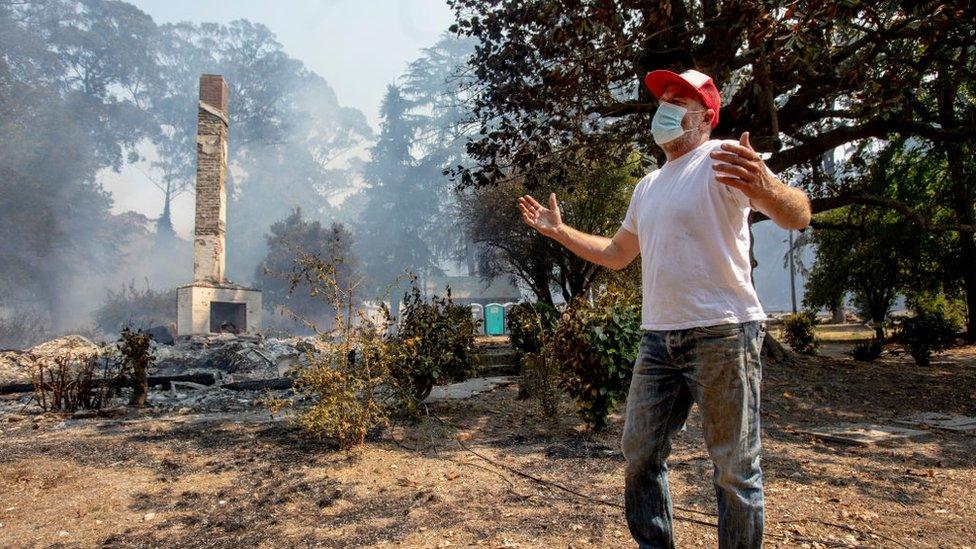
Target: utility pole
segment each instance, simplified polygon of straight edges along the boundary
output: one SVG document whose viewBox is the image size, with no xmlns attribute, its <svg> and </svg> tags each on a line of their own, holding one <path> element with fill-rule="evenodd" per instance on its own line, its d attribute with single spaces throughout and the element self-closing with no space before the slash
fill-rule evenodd
<svg viewBox="0 0 976 549">
<path fill-rule="evenodd" d="M 789 244 L 788 257 L 789 272 L 791 296 L 792 311 L 795 315 L 798 312 L 797 307 L 794 260 L 794 237 L 793 230 L 788 230 L 788 240 Z"/>
</svg>

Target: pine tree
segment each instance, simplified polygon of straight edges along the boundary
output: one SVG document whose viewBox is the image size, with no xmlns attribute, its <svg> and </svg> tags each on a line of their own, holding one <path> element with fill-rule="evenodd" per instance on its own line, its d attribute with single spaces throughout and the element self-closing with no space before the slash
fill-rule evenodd
<svg viewBox="0 0 976 549">
<path fill-rule="evenodd" d="M 422 276 L 438 271 L 435 255 L 426 236 L 426 231 L 431 219 L 437 213 L 437 204 L 425 190 L 424 180 L 417 161 L 411 153 L 417 129 L 416 118 L 410 114 L 411 103 L 396 85 L 389 85 L 381 106 L 382 125 L 378 140 L 371 150 L 371 158 L 364 170 L 364 177 L 369 185 L 366 191 L 366 206 L 361 216 L 357 234 L 368 277 L 377 293 L 407 271 Z"/>
</svg>

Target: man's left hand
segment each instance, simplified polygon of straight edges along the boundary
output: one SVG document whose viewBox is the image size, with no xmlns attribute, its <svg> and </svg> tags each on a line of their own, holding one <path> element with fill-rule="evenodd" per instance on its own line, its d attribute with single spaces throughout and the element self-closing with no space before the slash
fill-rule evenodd
<svg viewBox="0 0 976 549">
<path fill-rule="evenodd" d="M 748 132 L 742 132 L 739 144 L 723 143 L 720 151 L 716 150 L 710 154 L 711 159 L 721 161 L 713 166 L 715 171 L 719 172 L 716 176 L 717 181 L 726 185 L 739 189 L 753 202 L 761 202 L 772 198 L 783 184 L 769 172 L 760 156 L 750 145 Z"/>
</svg>

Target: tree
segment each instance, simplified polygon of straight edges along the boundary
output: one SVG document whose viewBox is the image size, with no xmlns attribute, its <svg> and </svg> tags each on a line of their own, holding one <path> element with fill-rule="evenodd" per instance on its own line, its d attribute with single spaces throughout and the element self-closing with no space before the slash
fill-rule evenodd
<svg viewBox="0 0 976 549">
<path fill-rule="evenodd" d="M 76 288 L 126 267 L 125 243 L 149 238 L 152 230 L 145 216 L 112 213 L 113 197 L 98 184 L 101 172 L 148 159 L 153 169 L 145 175 L 160 188 L 161 214 L 155 226 L 156 242 L 175 244 L 170 213 L 173 198 L 192 185 L 195 168 L 198 80 L 201 73 L 223 73 L 230 84 L 229 206 L 228 272 L 251 274 L 260 260 L 262 231 L 298 205 L 317 216 L 335 212 L 329 201 L 352 186 L 356 164 L 341 165 L 341 157 L 372 135 L 360 111 L 341 107 L 329 84 L 286 54 L 269 29 L 255 23 L 155 25 L 149 16 L 127 3 L 113 0 L 53 0 L 42 2 L 0 2 L 0 237 L 0 302 L 7 307 L 43 309 L 56 330 L 64 330 L 88 313 L 70 298 L 83 293 Z M 155 248 L 156 264 L 168 271 L 174 249 Z M 151 147 L 144 160 L 138 157 L 148 143 Z"/>
<path fill-rule="evenodd" d="M 468 236 L 458 229 L 457 197 L 450 179 L 445 172 L 455 165 L 469 163 L 464 149 L 470 128 L 463 123 L 468 115 L 466 87 L 472 78 L 464 73 L 475 44 L 474 40 L 445 34 L 433 46 L 424 49 L 421 56 L 410 63 L 402 78 L 401 92 L 410 104 L 410 112 L 416 126 L 412 147 L 416 157 L 417 169 L 426 199 L 438 207 L 430 210 L 431 218 L 425 221 L 428 227 L 426 237 L 438 259 L 459 256 L 469 242 Z"/>
<path fill-rule="evenodd" d="M 55 1 L 42 3 L 0 3 L 0 44 L 5 55 L 0 63 L 0 236 L 0 300 L 8 307 L 18 309 L 40 308 L 50 320 L 53 329 L 62 330 L 79 317 L 68 298 L 74 280 L 106 271 L 121 260 L 121 245 L 130 237 L 144 232 L 146 219 L 136 215 L 112 215 L 112 197 L 97 184 L 96 173 L 103 168 L 120 168 L 135 144 L 146 134 L 146 119 L 139 112 L 142 84 L 147 78 L 140 48 L 127 42 L 125 27 L 144 29 L 147 17 L 125 4 L 92 1 L 79 4 Z"/>
<path fill-rule="evenodd" d="M 853 294 L 853 301 L 863 318 L 871 319 L 879 340 L 885 337 L 884 323 L 896 298 L 905 285 L 906 257 L 898 246 L 910 244 L 912 231 L 903 223 L 892 222 L 890 214 L 887 220 L 874 216 L 857 230 L 830 230 L 816 231 L 812 239 L 816 247 L 816 263 L 809 275 L 807 286 L 806 304 L 811 307 L 829 307 L 849 292 Z"/>
<path fill-rule="evenodd" d="M 198 80 L 201 73 L 221 73 L 229 85 L 229 164 L 240 169 L 229 170 L 228 191 L 235 205 L 228 209 L 228 272 L 249 274 L 260 260 L 260 242 L 264 229 L 299 206 L 316 216 L 335 217 L 338 213 L 329 201 L 350 190 L 355 166 L 341 166 L 339 160 L 372 135 L 363 115 L 359 110 L 341 107 L 333 89 L 324 79 L 307 69 L 301 62 L 287 55 L 267 26 L 239 19 L 226 25 L 181 23 L 160 26 L 156 56 L 165 77 L 154 91 L 152 111 L 161 127 L 154 143 L 160 156 L 153 166 L 162 171 L 162 179 L 156 182 L 164 201 L 159 225 L 166 226 L 170 200 L 192 184 L 195 167 Z"/>
<path fill-rule="evenodd" d="M 426 192 L 426 181 L 411 151 L 417 129 L 416 120 L 409 112 L 411 105 L 396 86 L 390 85 L 381 105 L 382 127 L 378 140 L 370 152 L 371 159 L 362 173 L 370 186 L 365 192 L 367 202 L 357 227 L 366 273 L 377 292 L 394 281 L 408 269 L 417 275 L 427 275 L 439 272 L 431 241 L 427 237 L 431 222 L 440 205 Z"/>
<path fill-rule="evenodd" d="M 161 172 L 161 177 L 150 180 L 162 193 L 163 204 L 161 214 L 157 221 L 157 238 L 163 241 L 171 240 L 175 236 L 171 215 L 171 204 L 176 197 L 191 188 L 195 178 L 196 158 L 196 136 L 198 111 L 197 90 L 199 77 L 206 67 L 214 67 L 217 63 L 212 49 L 200 44 L 200 33 L 197 26 L 187 23 L 162 25 L 158 30 L 154 53 L 160 76 L 150 91 L 151 101 L 150 111 L 157 127 L 152 139 L 157 155 L 150 165 Z"/>
<path fill-rule="evenodd" d="M 948 219 L 967 229 L 958 229 L 959 254 L 956 266 L 961 275 L 969 313 L 967 338 L 971 343 L 976 341 L 976 248 L 976 163 L 973 158 L 976 146 L 971 130 L 976 117 L 976 103 L 972 100 L 976 88 L 974 76 L 976 68 L 976 57 L 971 34 L 961 31 L 950 35 L 952 46 L 947 56 L 940 56 L 938 63 L 938 79 L 926 83 L 932 88 L 931 93 L 936 98 L 932 112 L 942 127 L 950 131 L 965 131 L 966 139 L 933 139 L 935 149 L 943 153 L 947 170 L 945 181 L 949 208 L 952 214 Z"/>
<path fill-rule="evenodd" d="M 474 242 L 483 246 L 479 259 L 485 278 L 503 275 L 512 275 L 529 287 L 539 301 L 553 304 L 552 288 L 557 288 L 566 302 L 585 293 L 600 276 L 608 273 L 603 268 L 582 259 L 524 224 L 515 206 L 517 198 L 529 191 L 521 181 L 510 180 L 495 186 L 471 189 L 461 201 L 461 217 Z M 545 199 L 549 192 L 559 192 L 563 221 L 580 230 L 597 234 L 611 234 L 616 231 L 624 217 L 637 178 L 632 173 L 633 166 L 638 162 L 636 155 L 630 155 L 631 163 L 617 166 L 607 163 L 589 165 L 579 164 L 568 180 L 553 180 L 540 184 L 535 190 Z"/>
<path fill-rule="evenodd" d="M 458 226 L 457 199 L 452 182 L 444 171 L 457 163 L 466 163 L 465 142 L 468 129 L 462 124 L 467 112 L 463 83 L 470 79 L 462 74 L 474 45 L 474 40 L 444 35 L 410 64 L 399 80 L 401 84 L 389 89 L 382 112 L 384 118 L 382 134 L 372 152 L 372 159 L 364 168 L 364 177 L 370 186 L 343 203 L 343 209 L 360 210 L 357 233 L 374 289 L 382 293 L 382 288 L 407 269 L 421 276 L 440 272 L 444 259 L 458 259 L 468 247 L 469 237 Z M 396 208 L 398 219 L 391 224 L 391 208 Z"/>
<path fill-rule="evenodd" d="M 254 275 L 263 292 L 265 304 L 273 308 L 280 308 L 304 321 L 314 323 L 325 329 L 336 313 L 331 308 L 330 301 L 314 294 L 312 287 L 300 280 L 296 283 L 296 274 L 301 268 L 300 258 L 304 256 L 315 256 L 334 268 L 334 277 L 340 288 L 348 288 L 358 269 L 358 261 L 352 252 L 352 234 L 337 222 L 326 228 L 320 222 L 305 220 L 300 208 L 295 208 L 288 217 L 273 224 L 266 236 L 268 251 L 266 257 L 258 266 Z"/>
<path fill-rule="evenodd" d="M 939 292 L 959 285 L 959 276 L 943 268 L 953 262 L 946 250 L 954 249 L 955 234 L 942 231 L 919 231 L 916 225 L 895 211 L 874 209 L 859 205 L 852 205 L 821 214 L 812 235 L 803 237 L 800 245 L 813 244 L 816 248 L 816 262 L 809 273 L 805 301 L 811 307 L 836 307 L 850 293 L 862 316 L 873 321 L 878 339 L 884 339 L 883 324 L 897 296 L 912 293 Z M 874 196 L 889 196 L 911 207 L 911 211 L 936 219 L 943 216 L 937 211 L 945 208 L 932 198 L 935 182 L 933 170 L 941 160 L 914 142 L 897 141 L 872 152 L 871 163 L 865 167 L 866 174 L 857 185 Z"/>
<path fill-rule="evenodd" d="M 656 106 L 641 82 L 649 70 L 697 68 L 712 76 L 727 97 L 716 133 L 732 136 L 749 129 L 755 145 L 775 152 L 767 164 L 776 171 L 810 160 L 843 144 L 868 137 L 884 137 L 898 132 L 935 137 L 962 136 L 919 113 L 913 95 L 936 67 L 936 62 L 974 33 L 968 5 L 955 2 L 793 2 L 711 1 L 645 2 L 630 0 L 580 2 L 570 10 L 553 1 L 517 2 L 451 0 L 458 21 L 451 30 L 480 40 L 470 65 L 475 76 L 473 114 L 483 133 L 468 149 L 480 166 L 459 173 L 465 183 L 483 183 L 505 177 L 505 161 L 521 169 L 550 173 L 565 165 L 561 157 L 584 149 L 600 155 L 605 149 L 593 145 L 611 142 L 638 145 L 643 152 L 654 153 L 647 119 Z"/>
<path fill-rule="evenodd" d="M 127 158 L 132 159 L 134 146 L 152 132 L 152 121 L 145 109 L 149 99 L 148 92 L 159 77 L 150 45 L 155 38 L 156 28 L 151 18 L 134 6 L 124 2 L 101 0 L 56 0 L 49 2 L 25 3 L 21 13 L 30 31 L 38 33 L 55 60 L 63 96 L 77 122 L 92 141 L 97 163 L 119 170 Z"/>
<path fill-rule="evenodd" d="M 520 2 L 451 0 L 458 21 L 451 30 L 479 40 L 470 67 L 477 81 L 472 86 L 472 122 L 480 131 L 467 150 L 478 165 L 455 167 L 454 174 L 465 185 L 486 185 L 517 174 L 532 188 L 543 178 L 573 167 L 566 159 L 581 153 L 602 158 L 626 150 L 618 145 L 634 146 L 649 158 L 661 154 L 651 143 L 648 120 L 656 105 L 640 81 L 649 70 L 697 68 L 713 77 L 725 97 L 716 136 L 736 136 L 748 129 L 757 148 L 772 153 L 766 164 L 803 184 L 811 193 L 814 213 L 854 204 L 896 211 L 924 231 L 950 227 L 964 235 L 960 242 L 960 259 L 965 265 L 964 285 L 971 312 L 976 310 L 976 243 L 973 239 L 976 195 L 970 152 L 974 149 L 970 128 L 976 108 L 971 100 L 976 36 L 976 8 L 969 2 L 927 1 L 923 2 L 775 1 L 655 1 L 620 0 L 576 2 L 571 10 L 555 0 Z M 874 195 L 823 177 L 817 166 L 824 154 L 849 145 L 899 137 L 923 140 L 945 159 L 952 178 L 951 191 L 938 199 L 953 212 L 947 219 L 925 218 L 894 197 Z M 976 339 L 976 323 L 969 321 L 969 336 Z"/>
</svg>

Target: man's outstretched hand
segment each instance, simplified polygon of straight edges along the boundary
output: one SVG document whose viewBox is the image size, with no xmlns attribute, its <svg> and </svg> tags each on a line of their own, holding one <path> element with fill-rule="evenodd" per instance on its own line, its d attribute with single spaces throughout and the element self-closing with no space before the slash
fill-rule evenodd
<svg viewBox="0 0 976 549">
<path fill-rule="evenodd" d="M 739 189 L 749 199 L 751 207 L 764 213 L 782 228 L 802 230 L 808 226 L 812 215 L 809 199 L 803 191 L 789 187 L 768 170 L 760 156 L 751 146 L 748 132 L 743 132 L 738 144 L 723 143 L 720 150 L 711 152 L 711 158 L 721 162 L 714 165 L 717 182 Z"/>
<path fill-rule="evenodd" d="M 542 205 L 529 195 L 524 195 L 518 199 L 518 206 L 522 214 L 522 218 L 525 223 L 539 232 L 549 237 L 554 237 L 558 229 L 562 223 L 560 210 L 557 202 L 555 193 L 551 193 L 549 199 L 549 207 L 547 208 Z"/>
<path fill-rule="evenodd" d="M 714 165 L 715 171 L 720 173 L 715 177 L 717 181 L 726 185 L 740 189 L 747 197 L 753 200 L 767 200 L 773 197 L 782 184 L 769 174 L 761 157 L 751 146 L 748 132 L 742 132 L 738 146 L 726 142 L 721 145 L 721 151 L 715 151 L 710 154 L 711 158 L 722 162 Z"/>
</svg>

